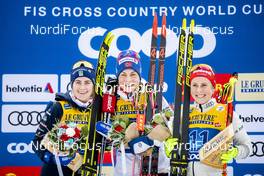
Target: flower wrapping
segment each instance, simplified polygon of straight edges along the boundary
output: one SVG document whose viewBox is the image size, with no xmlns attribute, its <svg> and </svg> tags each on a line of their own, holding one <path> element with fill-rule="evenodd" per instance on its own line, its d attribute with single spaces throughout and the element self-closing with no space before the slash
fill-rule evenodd
<svg viewBox="0 0 264 176">
<path fill-rule="evenodd" d="M 81 167 L 83 159 L 83 155 L 85 148 L 86 144 L 86 140 L 88 136 L 88 130 L 87 125 L 82 126 L 81 129 L 76 123 L 70 122 L 72 123 L 61 123 L 55 124 L 53 128 L 46 134 L 41 143 L 45 148 L 55 155 L 64 159 L 70 160 L 70 162 L 63 162 L 60 164 L 67 166 L 74 171 L 76 171 Z"/>
</svg>

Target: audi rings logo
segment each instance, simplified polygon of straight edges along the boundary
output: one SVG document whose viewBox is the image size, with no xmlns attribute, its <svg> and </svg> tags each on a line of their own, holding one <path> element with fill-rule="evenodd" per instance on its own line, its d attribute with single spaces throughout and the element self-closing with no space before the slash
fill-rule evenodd
<svg viewBox="0 0 264 176">
<path fill-rule="evenodd" d="M 256 156 L 257 157 L 263 157 L 264 155 L 264 142 L 262 141 L 259 141 L 255 142 L 251 142 L 252 144 L 252 155 L 251 153 L 250 157 Z"/>
<path fill-rule="evenodd" d="M 45 113 L 45 111 L 37 112 L 39 111 L 30 111 L 32 112 L 26 111 L 20 111 L 22 112 L 16 111 L 12 111 L 8 116 L 8 121 L 11 125 L 16 126 L 20 125 L 25 126 L 30 125 L 35 126 L 39 125 L 40 122 Z"/>
<path fill-rule="evenodd" d="M 189 154 L 189 155 L 188 159 L 191 160 L 199 160 L 199 154 Z"/>
</svg>

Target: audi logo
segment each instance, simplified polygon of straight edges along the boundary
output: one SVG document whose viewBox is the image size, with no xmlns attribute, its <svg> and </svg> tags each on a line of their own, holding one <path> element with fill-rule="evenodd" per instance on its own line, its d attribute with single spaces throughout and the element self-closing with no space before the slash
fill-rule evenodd
<svg viewBox="0 0 264 176">
<path fill-rule="evenodd" d="M 189 154 L 189 155 L 188 159 L 191 160 L 199 160 L 199 154 Z"/>
<path fill-rule="evenodd" d="M 252 155 L 251 153 L 250 157 L 256 156 L 257 157 L 263 157 L 264 155 L 264 142 L 262 141 L 259 141 L 255 142 L 251 142 L 252 144 Z"/>
<path fill-rule="evenodd" d="M 20 125 L 25 126 L 30 125 L 35 126 L 39 125 L 40 122 L 42 118 L 45 114 L 45 111 L 37 112 L 39 111 L 30 111 L 32 112 L 24 111 L 20 111 L 22 112 L 16 111 L 12 111 L 8 116 L 8 121 L 11 125 L 16 126 Z"/>
</svg>

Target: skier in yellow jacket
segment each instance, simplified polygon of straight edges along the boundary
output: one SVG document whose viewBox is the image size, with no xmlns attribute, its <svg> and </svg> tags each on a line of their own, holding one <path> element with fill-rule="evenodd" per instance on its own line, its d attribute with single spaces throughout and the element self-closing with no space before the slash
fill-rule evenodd
<svg viewBox="0 0 264 176">
<path fill-rule="evenodd" d="M 216 83 L 215 78 L 215 73 L 209 65 L 203 64 L 194 65 L 191 71 L 191 95 L 195 101 L 194 106 L 190 108 L 189 121 L 189 142 L 190 146 L 189 153 L 187 175 L 190 176 L 221 176 L 223 170 L 204 164 L 200 161 L 199 154 L 199 150 L 209 141 L 220 132 L 226 128 L 227 114 L 227 105 L 218 103 L 216 101 L 213 97 L 215 90 Z M 251 149 L 251 143 L 250 139 L 245 130 L 237 114 L 234 111 L 233 118 L 233 122 L 232 124 L 234 133 L 233 145 L 227 152 L 223 153 L 220 157 L 223 164 L 228 162 L 233 159 L 243 159 L 249 156 Z M 172 151 L 173 147 L 177 143 L 177 139 L 169 139 L 166 143 L 165 148 L 167 156 L 170 156 L 170 152 Z"/>
</svg>

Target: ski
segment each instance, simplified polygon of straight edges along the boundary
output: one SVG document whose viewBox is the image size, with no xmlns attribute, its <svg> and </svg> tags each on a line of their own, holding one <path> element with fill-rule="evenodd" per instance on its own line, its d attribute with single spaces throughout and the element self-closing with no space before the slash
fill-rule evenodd
<svg viewBox="0 0 264 176">
<path fill-rule="evenodd" d="M 186 161 L 186 169 L 187 169 L 188 153 L 187 146 L 186 146 L 188 142 L 188 134 L 189 120 L 190 100 L 190 74 L 192 66 L 193 52 L 194 36 L 193 32 L 194 26 L 194 20 L 191 20 L 190 29 L 189 27 L 189 32 L 187 40 L 187 46 L 185 63 L 184 70 L 184 95 L 183 110 L 182 121 L 181 120 L 182 127 L 182 131 L 181 138 L 180 140 L 182 145 L 180 146 L 183 146 L 181 150 L 180 156 L 182 160 Z M 187 170 L 186 172 L 187 175 Z"/>
<path fill-rule="evenodd" d="M 157 32 L 158 24 L 157 14 L 155 13 L 153 22 L 152 31 L 151 47 L 150 54 L 150 67 L 148 77 L 147 90 L 148 94 L 148 98 L 146 112 L 146 119 L 149 123 L 150 122 L 154 113 L 153 108 L 155 108 L 154 91 L 155 76 L 156 68 L 156 62 L 157 44 Z"/>
<path fill-rule="evenodd" d="M 102 135 L 103 136 L 102 139 L 101 144 L 102 144 L 100 152 L 100 157 L 99 164 L 98 175 L 101 176 L 102 164 L 104 160 L 105 148 L 106 150 L 107 142 L 107 137 L 108 132 L 111 128 L 111 123 L 110 121 L 115 111 L 116 104 L 117 84 L 117 79 L 116 79 L 109 77 L 106 83 L 106 91 L 103 96 L 102 105 L 103 121 L 100 121 L 96 123 L 96 131 Z M 102 134 L 100 130 L 97 129 L 99 128 L 104 131 Z"/>
<path fill-rule="evenodd" d="M 148 76 L 147 91 L 148 98 L 147 102 L 146 115 L 146 123 L 151 122 L 151 120 L 154 114 L 155 106 L 154 94 L 155 94 L 154 90 L 155 76 L 156 68 L 156 64 L 157 44 L 157 38 L 158 22 L 157 15 L 155 12 L 154 16 L 152 28 L 151 48 L 150 53 L 150 67 Z M 142 162 L 141 175 L 144 176 L 150 174 L 151 160 L 151 156 L 147 156 L 147 155 L 142 157 Z"/>
<path fill-rule="evenodd" d="M 194 20 L 191 20 L 187 42 L 187 52 L 186 49 L 186 20 L 184 17 L 182 24 L 181 33 L 179 39 L 179 43 L 177 63 L 176 74 L 176 82 L 174 108 L 173 132 L 173 138 L 178 138 L 178 144 L 174 148 L 171 155 L 171 175 L 176 176 L 187 176 L 188 152 L 186 145 L 188 142 L 188 133 L 189 119 L 190 97 L 190 71 L 192 66 L 193 48 L 193 44 L 194 36 L 193 32 L 194 28 Z M 182 94 L 184 92 L 183 114 L 181 110 L 182 100 Z M 183 83 L 184 85 L 184 89 L 182 93 Z M 187 56 L 185 58 L 185 51 Z"/>
<path fill-rule="evenodd" d="M 157 93 L 156 102 L 157 106 L 156 113 L 161 113 L 162 111 L 163 88 L 164 82 L 164 71 L 166 44 L 166 17 L 164 13 L 162 17 L 162 18 L 161 37 L 159 49 L 158 73 L 157 78 L 157 88 L 158 92 Z M 158 164 L 159 148 L 156 146 L 154 146 L 152 150 L 152 154 L 150 156 L 149 167 L 149 171 L 150 175 L 158 175 Z"/>
<path fill-rule="evenodd" d="M 162 97 L 164 78 L 164 66 L 165 58 L 166 36 L 166 17 L 164 13 L 162 17 L 161 37 L 159 49 L 158 73 L 157 78 L 157 88 L 156 86 L 157 94 L 155 101 L 153 97 L 154 97 L 153 92 L 148 92 L 149 94 L 148 105 L 146 111 L 147 112 L 146 119 L 147 119 L 146 123 L 150 123 L 151 120 L 155 112 L 155 109 L 159 114 L 162 110 Z M 155 14 L 153 22 L 152 32 L 151 51 L 151 60 L 150 65 L 149 78 L 148 82 L 151 86 L 152 90 L 154 90 L 155 74 L 156 70 L 156 66 L 154 65 L 156 62 L 157 40 L 157 29 L 158 24 L 157 15 Z M 142 175 L 158 175 L 158 162 L 159 148 L 154 146 L 150 155 L 148 156 L 143 156 Z"/>
<path fill-rule="evenodd" d="M 165 57 L 166 39 L 166 17 L 164 13 L 162 19 L 161 37 L 159 49 L 159 60 L 158 64 L 159 66 L 158 70 L 157 85 L 157 89 L 158 91 L 156 99 L 157 106 L 157 110 L 159 114 L 162 110 L 162 95 L 163 91 L 164 75 L 164 67 Z"/>
<path fill-rule="evenodd" d="M 100 48 L 98 61 L 97 65 L 95 87 L 95 97 L 93 102 L 91 118 L 90 117 L 88 128 L 89 134 L 88 138 L 86 142 L 86 146 L 82 168 L 82 172 L 81 175 L 84 176 L 96 176 L 98 171 L 97 167 L 98 165 L 98 150 L 101 148 L 102 136 L 96 132 L 96 122 L 101 121 L 102 119 L 102 105 L 103 89 L 105 77 L 105 73 L 108 54 L 111 42 L 112 42 L 114 36 L 109 32 L 104 39 L 104 40 Z"/>
</svg>

